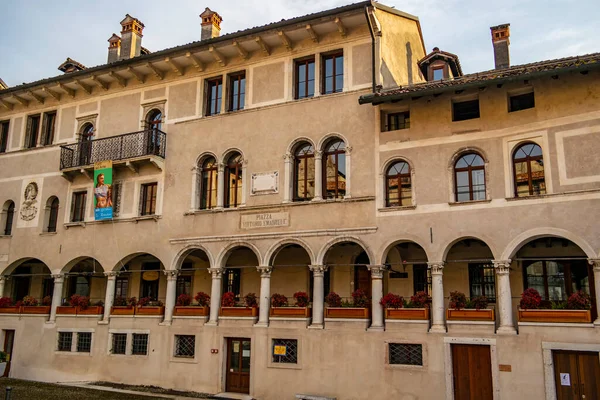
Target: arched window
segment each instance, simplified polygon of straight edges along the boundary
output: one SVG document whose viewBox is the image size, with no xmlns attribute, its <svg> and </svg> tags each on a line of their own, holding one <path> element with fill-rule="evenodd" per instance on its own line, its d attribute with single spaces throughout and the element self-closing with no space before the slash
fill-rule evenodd
<svg viewBox="0 0 600 400">
<path fill-rule="evenodd" d="M 94 135 L 94 127 L 92 123 L 87 123 L 82 127 L 79 139 L 79 166 L 87 165 L 91 163 L 92 155 L 92 139 Z"/>
<path fill-rule="evenodd" d="M 293 179 L 294 189 L 294 201 L 304 201 L 311 200 L 315 194 L 315 175 L 314 148 L 310 143 L 304 142 L 298 145 L 294 155 L 294 175 Z"/>
<path fill-rule="evenodd" d="M 460 202 L 482 200 L 486 199 L 485 164 L 483 159 L 478 153 L 469 153 L 461 156 L 456 162 L 454 166 L 455 182 L 455 201 Z"/>
<path fill-rule="evenodd" d="M 59 201 L 57 197 L 52 197 L 48 200 L 47 207 L 48 216 L 47 225 L 47 232 L 56 232 L 57 223 L 58 217 L 59 205 Z"/>
<path fill-rule="evenodd" d="M 541 147 L 534 143 L 525 143 L 517 148 L 513 155 L 514 182 L 515 188 L 515 197 L 521 197 L 545 194 L 546 192 L 544 167 L 542 151 Z"/>
<path fill-rule="evenodd" d="M 412 205 L 411 169 L 408 163 L 404 161 L 396 161 L 390 165 L 386 173 L 386 207 L 401 206 L 408 206 Z"/>
<path fill-rule="evenodd" d="M 158 109 L 153 109 L 147 114 L 146 121 L 146 129 L 151 130 L 162 130 L 162 112 Z"/>
<path fill-rule="evenodd" d="M 3 210 L 5 214 L 4 229 L 4 235 L 8 236 L 12 234 L 13 218 L 14 220 L 15 203 L 11 200 L 4 204 Z"/>
<path fill-rule="evenodd" d="M 199 200 L 200 209 L 211 209 L 217 207 L 217 192 L 218 166 L 214 157 L 208 157 L 202 162 L 201 166 L 200 201 Z"/>
<path fill-rule="evenodd" d="M 242 201 L 242 179 L 243 159 L 240 153 L 234 152 L 228 157 L 225 170 L 225 201 L 224 208 L 233 208 L 239 206 Z"/>
<path fill-rule="evenodd" d="M 323 177 L 323 192 L 324 198 L 332 199 L 341 198 L 345 195 L 346 189 L 346 165 L 345 142 L 339 139 L 334 139 L 328 143 L 325 147 L 323 156 L 324 160 Z"/>
</svg>

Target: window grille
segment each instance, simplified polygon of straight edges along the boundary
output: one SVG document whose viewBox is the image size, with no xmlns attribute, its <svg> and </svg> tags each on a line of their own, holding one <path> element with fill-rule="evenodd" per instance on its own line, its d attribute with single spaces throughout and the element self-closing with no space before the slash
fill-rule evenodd
<svg viewBox="0 0 600 400">
<path fill-rule="evenodd" d="M 394 365 L 406 365 L 421 366 L 423 365 L 422 350 L 422 344 L 409 344 L 389 343 L 389 364 Z"/>
<path fill-rule="evenodd" d="M 297 364 L 298 360 L 298 341 L 295 339 L 273 339 L 272 344 L 272 363 L 278 363 Z"/>
<path fill-rule="evenodd" d="M 58 335 L 58 351 L 65 351 L 70 352 L 72 347 L 72 341 L 73 333 L 71 332 L 59 332 Z"/>
<path fill-rule="evenodd" d="M 175 335 L 175 357 L 194 357 L 195 353 L 195 335 Z"/>
<path fill-rule="evenodd" d="M 112 335 L 112 354 L 126 354 L 126 350 L 127 334 L 125 333 L 116 333 Z"/>
<path fill-rule="evenodd" d="M 493 264 L 478 263 L 476 264 L 470 263 L 468 267 L 469 272 L 470 290 L 470 297 L 472 298 L 478 296 L 485 296 L 491 304 L 496 302 L 495 285 L 495 270 Z"/>
<path fill-rule="evenodd" d="M 479 101 L 477 98 L 476 100 L 472 100 L 453 103 L 453 121 L 461 121 L 480 117 Z"/>
<path fill-rule="evenodd" d="M 77 352 L 85 352 L 89 353 L 91 351 L 91 347 L 92 333 L 90 332 L 81 332 L 77 334 Z"/>
<path fill-rule="evenodd" d="M 148 334 L 132 334 L 132 355 L 147 355 L 148 349 Z"/>
</svg>

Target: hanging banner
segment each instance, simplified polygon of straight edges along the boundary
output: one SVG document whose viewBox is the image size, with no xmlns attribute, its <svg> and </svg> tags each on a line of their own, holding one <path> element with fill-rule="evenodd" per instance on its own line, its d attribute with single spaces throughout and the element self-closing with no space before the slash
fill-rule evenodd
<svg viewBox="0 0 600 400">
<path fill-rule="evenodd" d="M 113 172 L 111 160 L 94 163 L 94 210 L 95 220 L 105 220 L 113 218 L 112 191 Z"/>
</svg>

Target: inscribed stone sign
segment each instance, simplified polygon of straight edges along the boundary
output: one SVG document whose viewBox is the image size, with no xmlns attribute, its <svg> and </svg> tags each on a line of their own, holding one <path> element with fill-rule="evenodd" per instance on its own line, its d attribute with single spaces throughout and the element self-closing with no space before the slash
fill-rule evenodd
<svg viewBox="0 0 600 400">
<path fill-rule="evenodd" d="M 289 212 L 277 212 L 275 213 L 266 213 L 243 215 L 241 217 L 241 229 L 250 229 L 263 228 L 278 227 L 289 226 Z"/>
</svg>

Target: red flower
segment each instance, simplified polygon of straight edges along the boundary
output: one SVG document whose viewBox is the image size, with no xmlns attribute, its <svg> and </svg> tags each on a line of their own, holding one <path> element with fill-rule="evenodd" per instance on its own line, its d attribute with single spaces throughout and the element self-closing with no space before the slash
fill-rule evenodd
<svg viewBox="0 0 600 400">
<path fill-rule="evenodd" d="M 235 294 L 232 292 L 227 292 L 223 294 L 221 303 L 223 307 L 234 307 L 236 303 Z"/>
<path fill-rule="evenodd" d="M 192 300 L 191 296 L 188 295 L 184 293 L 185 294 L 182 294 L 177 297 L 176 304 L 178 306 L 187 306 L 191 305 L 192 301 Z"/>
<path fill-rule="evenodd" d="M 296 301 L 296 306 L 299 307 L 307 307 L 309 303 L 309 297 L 307 293 L 305 292 L 295 292 L 293 296 Z"/>
<path fill-rule="evenodd" d="M 466 307 L 467 302 L 466 297 L 464 293 L 458 291 L 454 291 L 450 293 L 450 299 L 449 306 L 451 309 L 455 309 L 459 310 Z"/>
<path fill-rule="evenodd" d="M 340 296 L 334 292 L 330 292 L 325 298 L 325 302 L 327 303 L 329 307 L 341 307 L 342 301 Z"/>
<path fill-rule="evenodd" d="M 522 309 L 535 309 L 539 308 L 542 300 L 540 295 L 538 291 L 532 288 L 528 288 L 522 293 L 519 307 Z"/>
<path fill-rule="evenodd" d="M 403 307 L 403 297 L 401 296 L 390 293 L 388 293 L 380 300 L 380 304 L 385 308 L 389 308 L 398 309 Z"/>
<path fill-rule="evenodd" d="M 244 299 L 246 306 L 246 307 L 253 308 L 257 307 L 258 306 L 257 297 L 255 293 L 248 293 L 244 298 Z"/>
<path fill-rule="evenodd" d="M 288 300 L 286 296 L 285 295 L 274 293 L 271 297 L 271 303 L 272 307 L 283 307 L 288 305 Z"/>
<path fill-rule="evenodd" d="M 203 292 L 198 292 L 194 298 L 197 302 L 199 306 L 207 307 L 210 303 L 210 296 L 207 294 Z"/>
<path fill-rule="evenodd" d="M 591 309 L 591 299 L 589 295 L 583 291 L 579 290 L 579 291 L 574 293 L 568 298 L 567 303 L 567 308 L 577 310 L 586 310 Z"/>
</svg>

